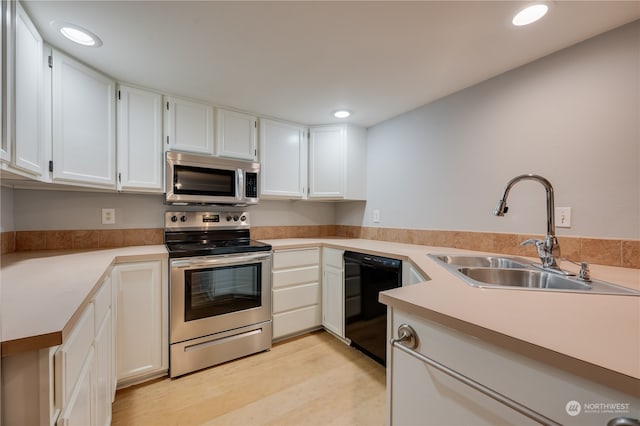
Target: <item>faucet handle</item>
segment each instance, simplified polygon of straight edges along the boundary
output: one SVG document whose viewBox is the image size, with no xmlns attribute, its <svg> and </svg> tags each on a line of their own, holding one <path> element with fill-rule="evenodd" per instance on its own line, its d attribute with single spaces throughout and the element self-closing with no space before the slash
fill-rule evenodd
<svg viewBox="0 0 640 426">
<path fill-rule="evenodd" d="M 533 238 L 529 239 L 528 239 L 520 243 L 521 246 L 525 246 L 534 245 L 537 247 L 538 247 L 542 244 L 544 244 L 544 242 L 540 240 Z"/>
<path fill-rule="evenodd" d="M 571 260 L 566 258 L 562 258 L 562 260 L 564 260 L 574 264 L 581 267 L 580 268 L 578 275 L 578 280 L 582 281 L 589 282 L 591 281 L 590 270 L 588 262 L 583 261 L 579 262 L 575 262 Z"/>
</svg>

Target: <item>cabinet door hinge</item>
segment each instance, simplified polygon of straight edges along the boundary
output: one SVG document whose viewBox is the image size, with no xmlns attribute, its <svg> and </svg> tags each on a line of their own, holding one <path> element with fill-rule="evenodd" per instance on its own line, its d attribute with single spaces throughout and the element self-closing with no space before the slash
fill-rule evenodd
<svg viewBox="0 0 640 426">
<path fill-rule="evenodd" d="M 166 144 L 169 144 L 169 137 L 167 134 L 166 139 Z"/>
<path fill-rule="evenodd" d="M 254 128 L 257 128 L 257 121 L 254 121 Z"/>
<path fill-rule="evenodd" d="M 118 182 L 121 183 L 122 183 L 121 174 L 121 172 L 119 172 L 118 175 Z"/>
<path fill-rule="evenodd" d="M 52 55 L 49 55 L 48 58 L 48 66 L 49 68 L 53 68 L 53 62 Z"/>
<path fill-rule="evenodd" d="M 49 171 L 49 172 L 53 172 L 53 161 L 51 160 L 50 159 L 48 167 Z"/>
<path fill-rule="evenodd" d="M 167 101 L 166 104 L 166 109 L 168 112 L 169 108 L 169 101 Z"/>
<path fill-rule="evenodd" d="M 257 149 L 254 149 L 254 155 L 257 159 Z"/>
<path fill-rule="evenodd" d="M 121 100 L 121 92 L 119 89 L 117 92 L 117 96 L 118 100 Z"/>
</svg>

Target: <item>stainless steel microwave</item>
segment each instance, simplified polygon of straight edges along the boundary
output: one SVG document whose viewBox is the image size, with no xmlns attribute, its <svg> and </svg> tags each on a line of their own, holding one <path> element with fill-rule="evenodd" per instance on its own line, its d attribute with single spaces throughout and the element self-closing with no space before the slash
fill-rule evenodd
<svg viewBox="0 0 640 426">
<path fill-rule="evenodd" d="M 258 185 L 260 168 L 259 163 L 225 159 L 209 156 L 176 152 L 166 152 L 166 192 L 165 203 L 176 205 L 209 204 L 245 205 L 258 203 Z"/>
</svg>

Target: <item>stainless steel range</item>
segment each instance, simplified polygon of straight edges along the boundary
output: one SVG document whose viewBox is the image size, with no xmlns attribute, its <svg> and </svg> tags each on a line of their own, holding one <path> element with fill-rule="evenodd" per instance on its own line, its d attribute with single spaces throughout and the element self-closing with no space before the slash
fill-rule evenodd
<svg viewBox="0 0 640 426">
<path fill-rule="evenodd" d="M 265 350 L 271 348 L 272 332 L 271 307 L 271 246 L 250 239 L 249 213 L 245 211 L 224 211 L 220 212 L 167 212 L 165 216 L 165 243 L 169 252 L 170 266 L 170 374 L 172 378 L 200 369 Z"/>
</svg>

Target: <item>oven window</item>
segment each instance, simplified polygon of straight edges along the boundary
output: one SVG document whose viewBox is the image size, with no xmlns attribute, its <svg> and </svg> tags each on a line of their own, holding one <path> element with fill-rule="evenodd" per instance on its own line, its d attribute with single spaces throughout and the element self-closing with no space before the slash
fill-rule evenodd
<svg viewBox="0 0 640 426">
<path fill-rule="evenodd" d="M 261 262 L 256 264 L 238 265 L 185 271 L 185 321 L 188 321 L 256 308 L 261 306 Z"/>
<path fill-rule="evenodd" d="M 221 196 L 236 197 L 236 186 L 235 182 L 236 174 L 235 170 L 214 169 L 175 165 L 174 168 L 174 176 L 173 189 L 175 194 L 185 194 L 209 196 Z"/>
</svg>

